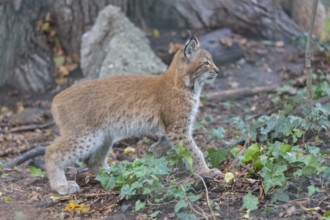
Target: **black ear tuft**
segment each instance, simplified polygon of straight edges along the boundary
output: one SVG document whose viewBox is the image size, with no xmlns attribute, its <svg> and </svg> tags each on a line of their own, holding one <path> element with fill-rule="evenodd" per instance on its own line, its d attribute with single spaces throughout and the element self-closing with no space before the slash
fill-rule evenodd
<svg viewBox="0 0 330 220">
<path fill-rule="evenodd" d="M 191 31 L 188 30 L 189 36 L 189 38 L 186 43 L 184 49 L 184 54 L 185 58 L 189 60 L 193 58 L 199 47 L 199 42 L 198 40 Z"/>
</svg>

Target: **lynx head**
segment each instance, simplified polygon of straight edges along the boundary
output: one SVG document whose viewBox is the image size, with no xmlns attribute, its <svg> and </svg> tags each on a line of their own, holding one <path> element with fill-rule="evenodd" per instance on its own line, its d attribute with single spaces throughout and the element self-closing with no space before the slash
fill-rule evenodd
<svg viewBox="0 0 330 220">
<path fill-rule="evenodd" d="M 198 40 L 194 35 L 189 32 L 190 36 L 185 45 L 181 50 L 179 50 L 174 59 L 175 64 L 176 62 L 177 71 L 184 83 L 187 87 L 194 90 L 199 89 L 206 83 L 210 83 L 214 81 L 219 72 L 218 68 L 214 63 L 212 57 L 210 53 L 204 49 L 200 48 L 200 45 Z"/>
</svg>

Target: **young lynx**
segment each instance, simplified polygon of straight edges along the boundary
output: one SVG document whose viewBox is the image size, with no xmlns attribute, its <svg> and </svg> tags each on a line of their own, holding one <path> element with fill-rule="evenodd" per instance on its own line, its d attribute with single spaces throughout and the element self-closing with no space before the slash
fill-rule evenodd
<svg viewBox="0 0 330 220">
<path fill-rule="evenodd" d="M 177 146 L 178 142 L 182 140 L 185 148 L 190 151 L 193 159 L 193 170 L 205 176 L 211 176 L 222 175 L 218 169 L 209 169 L 200 150 L 196 145 L 192 137 L 192 127 L 198 110 L 200 94 L 204 83 L 212 82 L 220 71 L 213 62 L 210 53 L 200 48 L 197 38 L 191 35 L 185 46 L 176 53 L 171 64 L 166 72 L 159 76 L 153 76 L 131 75 L 92 80 L 83 82 L 63 91 L 54 98 L 51 109 L 54 119 L 60 130 L 60 136 L 47 149 L 45 156 L 47 174 L 49 178 L 51 187 L 60 194 L 66 194 L 78 191 L 79 187 L 75 181 L 67 181 L 64 171 L 64 167 L 78 160 L 84 160 L 91 171 L 96 174 L 100 169 L 108 167 L 107 162 L 107 157 L 113 143 L 124 138 L 141 135 L 151 131 L 161 132 L 164 136 L 155 144 L 150 147 L 156 156 L 160 156 L 166 150 L 167 146 Z"/>
</svg>

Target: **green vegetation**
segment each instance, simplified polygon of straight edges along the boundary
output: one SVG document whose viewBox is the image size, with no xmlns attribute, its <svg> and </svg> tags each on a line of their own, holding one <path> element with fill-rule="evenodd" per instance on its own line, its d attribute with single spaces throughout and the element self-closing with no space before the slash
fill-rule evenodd
<svg viewBox="0 0 330 220">
<path fill-rule="evenodd" d="M 214 118 L 207 114 L 202 120 L 196 122 L 195 128 L 206 133 L 207 137 L 217 141 L 226 139 L 226 134 L 231 133 L 237 135 L 234 141 L 223 140 L 228 148 L 224 149 L 210 148 L 206 153 L 206 158 L 212 167 L 217 168 L 225 161 L 237 160 L 236 167 L 226 169 L 237 169 L 244 173 L 247 178 L 259 179 L 265 195 L 273 201 L 280 201 L 284 202 L 289 200 L 288 188 L 289 183 L 297 181 L 303 178 L 312 176 L 329 180 L 330 173 L 329 160 L 330 150 L 322 147 L 324 133 L 330 126 L 330 107 L 317 104 L 312 108 L 306 107 L 305 90 L 296 88 L 291 84 L 283 87 L 277 91 L 277 98 L 273 97 L 273 104 L 281 104 L 280 108 L 286 110 L 274 115 L 263 115 L 256 118 L 244 119 L 236 117 L 230 119 L 231 131 L 218 127 L 211 126 L 214 122 Z M 181 181 L 176 168 L 185 167 L 192 172 L 192 159 L 190 153 L 186 151 L 181 141 L 176 149 L 169 151 L 167 156 L 157 159 L 149 155 L 143 158 L 137 159 L 133 162 L 121 162 L 113 166 L 108 170 L 104 170 L 96 177 L 106 189 L 119 189 L 121 199 L 128 199 L 133 198 L 137 199 L 135 203 L 134 212 L 144 211 L 149 204 L 173 203 L 174 211 L 179 219 L 196 219 L 195 215 L 187 212 L 187 208 L 194 207 L 194 203 L 202 200 L 202 193 L 194 192 L 193 182 L 191 178 L 186 181 Z M 318 70 L 314 75 L 313 98 L 317 99 L 330 95 L 330 85 L 324 73 Z M 247 211 L 246 216 L 258 208 L 260 201 L 252 191 L 248 191 L 242 199 L 242 209 Z M 306 195 L 311 197 L 320 192 L 320 187 L 312 182 L 306 188 Z M 211 200 L 207 199 L 210 210 L 220 210 L 219 205 Z M 242 150 L 242 146 L 238 144 L 244 142 L 250 135 L 252 143 Z M 148 216 L 154 219 L 161 211 L 157 211 Z M 328 218 L 326 213 L 324 219 Z"/>
</svg>

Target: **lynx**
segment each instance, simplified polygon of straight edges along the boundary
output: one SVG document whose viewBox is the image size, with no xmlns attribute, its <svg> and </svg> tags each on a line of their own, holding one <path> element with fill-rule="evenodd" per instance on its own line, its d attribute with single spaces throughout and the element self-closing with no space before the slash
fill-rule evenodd
<svg viewBox="0 0 330 220">
<path fill-rule="evenodd" d="M 161 156 L 169 146 L 175 147 L 181 140 L 186 149 L 191 153 L 193 160 L 193 168 L 195 172 L 205 176 L 223 176 L 218 169 L 209 169 L 200 150 L 196 145 L 192 137 L 192 130 L 199 105 L 199 99 L 202 88 L 205 83 L 211 83 L 219 73 L 219 69 L 215 65 L 209 52 L 199 47 L 199 40 L 191 34 L 184 47 L 176 53 L 167 71 L 161 75 L 155 76 L 130 75 L 85 81 L 63 91 L 54 98 L 51 109 L 54 119 L 60 130 L 60 136 L 47 148 L 45 156 L 47 174 L 50 181 L 51 188 L 61 194 L 73 193 L 79 190 L 78 184 L 74 181 L 67 181 L 64 171 L 66 166 L 78 160 L 83 160 L 92 173 L 96 173 L 103 168 L 107 168 L 107 157 L 113 143 L 125 138 L 142 135 L 148 132 L 159 132 L 164 135 L 159 141 L 151 146 L 150 150 L 157 156 Z"/>
</svg>

